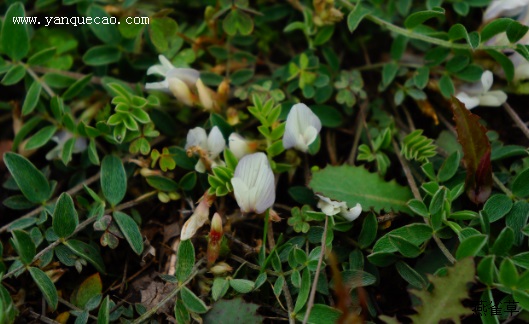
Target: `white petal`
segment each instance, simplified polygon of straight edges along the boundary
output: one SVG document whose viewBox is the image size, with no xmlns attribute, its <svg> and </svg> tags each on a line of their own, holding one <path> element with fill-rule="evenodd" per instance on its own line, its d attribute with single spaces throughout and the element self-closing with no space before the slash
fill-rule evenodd
<svg viewBox="0 0 529 324">
<path fill-rule="evenodd" d="M 205 173 L 206 171 L 205 165 L 204 164 L 201 159 L 199 159 L 196 164 L 195 167 L 195 171 L 196 171 L 200 173 Z"/>
<path fill-rule="evenodd" d="M 309 107 L 302 103 L 298 103 L 293 106 L 288 114 L 285 127 L 285 131 L 283 139 L 283 145 L 286 149 L 294 147 L 301 151 L 306 152 L 309 144 L 313 142 L 316 139 L 317 135 L 321 129 L 321 122 L 317 116 L 312 111 Z M 306 132 L 309 127 L 314 128 L 306 133 Z"/>
<path fill-rule="evenodd" d="M 224 150 L 226 143 L 225 145 L 225 140 L 220 130 L 217 126 L 216 126 L 211 129 L 207 141 L 207 147 L 210 157 L 210 158 L 214 159 Z"/>
<path fill-rule="evenodd" d="M 163 55 L 159 55 L 158 57 L 161 64 L 163 68 L 167 71 L 168 71 L 175 68 L 173 64 Z"/>
<path fill-rule="evenodd" d="M 236 167 L 232 181 L 235 197 L 241 209 L 246 212 L 251 211 L 255 211 L 258 213 L 262 213 L 268 208 L 272 206 L 275 200 L 275 191 L 274 176 L 269 164 L 268 159 L 264 153 L 255 153 L 246 156 L 241 159 Z"/>
<path fill-rule="evenodd" d="M 193 98 L 190 90 L 188 86 L 188 85 L 181 80 L 177 78 L 168 78 L 167 80 L 169 89 L 177 99 L 183 103 L 188 106 L 192 106 L 193 104 Z"/>
<path fill-rule="evenodd" d="M 241 158 L 249 153 L 249 149 L 247 141 L 241 136 L 240 135 L 236 133 L 231 133 L 228 140 L 229 142 L 229 147 L 232 152 L 235 156 L 236 158 L 240 160 Z"/>
<path fill-rule="evenodd" d="M 347 207 L 346 203 L 344 202 L 338 201 L 334 201 L 327 197 L 319 194 L 315 194 L 319 199 L 318 204 L 317 202 L 317 207 L 321 209 L 323 213 L 329 216 L 333 216 L 339 213 L 342 209 L 346 209 Z"/>
<path fill-rule="evenodd" d="M 180 240 L 186 240 L 192 238 L 195 234 L 197 230 L 201 227 L 208 221 L 209 217 L 209 208 L 206 202 L 202 201 L 197 207 L 192 215 L 186 222 L 183 226 L 181 231 L 181 235 Z"/>
<path fill-rule="evenodd" d="M 205 109 L 207 110 L 211 110 L 214 108 L 215 102 L 213 101 L 212 94 L 211 95 L 212 90 L 205 86 L 202 81 L 201 79 L 197 79 L 196 86 L 200 102 Z"/>
<path fill-rule="evenodd" d="M 176 68 L 169 70 L 167 73 L 167 78 L 176 78 L 182 81 L 187 84 L 190 88 L 191 87 L 195 86 L 196 83 L 199 78 L 200 74 L 198 70 L 187 68 Z"/>
<path fill-rule="evenodd" d="M 346 219 L 351 222 L 358 218 L 360 215 L 362 211 L 362 208 L 360 204 L 358 202 L 355 207 L 348 209 L 343 209 L 340 213 L 340 215 L 344 217 Z"/>
<path fill-rule="evenodd" d="M 204 149 L 207 149 L 207 140 L 208 140 L 206 132 L 203 128 L 199 127 L 196 127 L 188 131 L 185 149 L 187 150 L 189 147 L 194 146 L 199 146 Z"/>
<path fill-rule="evenodd" d="M 516 66 L 515 72 L 514 81 L 517 81 L 529 79 L 529 63 L 527 64 L 522 64 L 517 67 Z"/>
<path fill-rule="evenodd" d="M 524 8 L 524 6 L 528 6 L 527 0 L 493 0 L 489 5 L 485 12 L 483 19 L 485 21 L 491 20 L 491 19 L 502 16 L 507 17 L 511 17 L 519 14 Z"/>
<path fill-rule="evenodd" d="M 496 90 L 494 91 L 490 91 L 484 94 L 479 98 L 480 100 L 479 104 L 483 106 L 496 107 L 501 105 L 506 102 L 507 98 L 507 97 L 506 93 L 500 90 Z"/>
<path fill-rule="evenodd" d="M 145 85 L 145 89 L 148 90 L 159 90 L 168 91 L 169 89 L 169 85 L 167 81 L 165 79 L 164 81 L 158 82 L 146 83 Z"/>
<path fill-rule="evenodd" d="M 481 81 L 483 88 L 483 93 L 488 92 L 490 89 L 493 83 L 493 75 L 491 71 L 486 70 L 486 71 L 483 72 L 481 77 Z"/>
<path fill-rule="evenodd" d="M 471 109 L 476 107 L 479 105 L 480 101 L 479 97 L 470 96 L 466 93 L 465 92 L 461 92 L 456 95 L 456 98 L 464 104 L 466 108 L 470 110 Z"/>
</svg>

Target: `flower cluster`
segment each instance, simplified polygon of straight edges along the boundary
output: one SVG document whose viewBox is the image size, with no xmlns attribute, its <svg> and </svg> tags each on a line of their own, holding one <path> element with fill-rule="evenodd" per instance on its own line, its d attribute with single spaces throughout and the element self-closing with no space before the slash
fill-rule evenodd
<svg viewBox="0 0 529 324">
<path fill-rule="evenodd" d="M 490 90 L 493 83 L 493 74 L 489 71 L 484 71 L 481 77 L 481 81 L 470 85 L 465 85 L 460 87 L 460 92 L 456 96 L 460 101 L 464 103 L 467 109 L 471 109 L 480 105 L 483 106 L 499 106 L 506 102 L 507 98 L 506 93 L 500 90 Z"/>
<path fill-rule="evenodd" d="M 343 217 L 347 220 L 352 222 L 359 217 L 362 211 L 362 206 L 358 203 L 353 208 L 347 208 L 346 202 L 338 201 L 334 201 L 329 198 L 322 195 L 316 194 L 319 199 L 318 204 L 317 202 L 317 207 L 321 209 L 323 213 L 328 216 L 332 216 L 339 215 Z"/>
</svg>

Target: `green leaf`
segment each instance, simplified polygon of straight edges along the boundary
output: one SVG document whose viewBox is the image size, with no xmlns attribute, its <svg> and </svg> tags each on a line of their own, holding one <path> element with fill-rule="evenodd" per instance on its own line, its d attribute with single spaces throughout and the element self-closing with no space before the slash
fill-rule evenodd
<svg viewBox="0 0 529 324">
<path fill-rule="evenodd" d="M 22 115 L 24 116 L 30 113 L 34 110 L 37 105 L 38 101 L 39 100 L 42 87 L 40 83 L 36 81 L 35 80 L 29 88 L 25 99 L 22 108 Z"/>
<path fill-rule="evenodd" d="M 204 302 L 199 298 L 190 290 L 186 287 L 182 286 L 181 294 L 182 300 L 188 309 L 192 312 L 200 314 L 206 313 L 208 310 L 208 308 Z"/>
<path fill-rule="evenodd" d="M 51 188 L 45 176 L 27 159 L 19 154 L 9 152 L 4 154 L 4 161 L 7 167 L 21 191 L 28 200 L 35 203 L 43 203 L 47 201 L 51 195 Z"/>
<path fill-rule="evenodd" d="M 17 83 L 25 76 L 26 72 L 26 70 L 24 66 L 20 65 L 13 65 L 8 71 L 2 79 L 1 83 L 6 86 L 12 85 Z"/>
<path fill-rule="evenodd" d="M 109 16 L 105 9 L 99 6 L 95 5 L 90 5 L 86 12 L 86 16 L 92 18 L 93 23 L 88 25 L 95 35 L 102 41 L 107 44 L 118 44 L 121 40 L 121 36 L 117 27 L 117 24 L 110 23 L 113 20 L 118 20 L 114 17 Z M 102 23 L 97 23 L 97 21 L 104 22 Z M 109 23 L 104 23 L 105 21 Z"/>
<path fill-rule="evenodd" d="M 347 206 L 354 206 L 359 202 L 362 206 L 363 210 L 367 211 L 373 208 L 377 211 L 384 209 L 388 211 L 392 209 L 398 211 L 409 212 L 406 202 L 412 197 L 411 191 L 407 188 L 398 185 L 395 181 L 385 182 L 378 174 L 370 173 L 362 167 L 345 165 L 341 166 L 329 166 L 319 171 L 314 173 L 309 185 L 314 191 L 332 199 L 347 202 Z M 354 183 L 362 183 L 362 186 L 350 186 Z"/>
<path fill-rule="evenodd" d="M 76 139 L 74 138 L 69 138 L 64 144 L 63 149 L 62 147 L 61 158 L 62 162 L 66 165 L 71 161 L 74 147 L 75 145 Z"/>
<path fill-rule="evenodd" d="M 230 286 L 228 282 L 229 281 L 224 278 L 218 277 L 216 277 L 213 282 L 212 289 L 211 287 L 212 299 L 216 301 L 224 296 L 228 290 L 229 286 Z"/>
<path fill-rule="evenodd" d="M 228 300 L 223 299 L 213 304 L 211 309 L 204 315 L 204 323 L 263 323 L 263 317 L 256 312 L 260 306 L 256 304 L 246 302 L 240 297 L 232 299 Z"/>
<path fill-rule="evenodd" d="M 143 252 L 143 241 L 141 233 L 137 223 L 129 216 L 127 214 L 117 211 L 113 212 L 113 217 L 128 242 L 135 253 L 139 255 Z"/>
<path fill-rule="evenodd" d="M 84 280 L 79 286 L 75 292 L 71 297 L 71 302 L 76 306 L 82 309 L 85 309 L 85 307 L 89 301 L 89 300 L 102 293 L 102 287 L 103 289 L 101 278 L 99 273 L 95 273 Z"/>
<path fill-rule="evenodd" d="M 402 143 L 401 152 L 407 160 L 427 161 L 431 157 L 436 156 L 436 146 L 433 142 L 433 140 L 428 138 L 422 134 L 423 130 L 421 128 L 410 133 L 404 138 Z"/>
<path fill-rule="evenodd" d="M 477 270 L 480 281 L 490 286 L 493 284 L 494 278 L 495 267 L 494 262 L 495 257 L 491 255 L 488 255 L 480 261 L 479 266 L 478 264 Z"/>
<path fill-rule="evenodd" d="M 507 288 L 512 289 L 516 288 L 516 285 L 518 281 L 519 275 L 515 265 L 512 260 L 506 258 L 500 263 L 499 276 L 499 282 Z"/>
<path fill-rule="evenodd" d="M 162 52 L 166 51 L 169 47 L 169 42 L 176 33 L 178 29 L 177 23 L 172 19 L 168 17 L 159 17 L 151 19 L 149 27 L 149 34 L 152 42 L 158 51 Z"/>
<path fill-rule="evenodd" d="M 390 253 L 398 251 L 398 250 L 390 241 L 390 236 L 397 236 L 406 239 L 410 243 L 416 246 L 418 246 L 423 243 L 427 240 L 431 238 L 432 234 L 432 228 L 426 224 L 418 223 L 413 223 L 396 229 L 386 234 L 378 240 L 375 244 L 373 248 L 373 253 L 379 252 Z"/>
<path fill-rule="evenodd" d="M 524 37 L 529 30 L 528 26 L 524 25 L 517 21 L 513 21 L 507 28 L 506 33 L 508 38 L 511 43 L 515 43 L 517 42 Z"/>
<path fill-rule="evenodd" d="M 243 84 L 249 81 L 254 75 L 254 70 L 252 69 L 240 69 L 235 72 L 230 76 L 232 84 L 238 86 Z"/>
<path fill-rule="evenodd" d="M 456 259 L 460 260 L 467 257 L 472 256 L 476 256 L 481 250 L 487 242 L 488 236 L 486 235 L 479 234 L 477 235 L 473 235 L 464 239 L 463 239 L 456 252 Z"/>
<path fill-rule="evenodd" d="M 53 217 L 53 224 L 52 222 L 54 233 L 61 238 L 65 238 L 73 234 L 79 222 L 77 213 L 75 209 L 73 200 L 68 193 L 63 193 L 59 198 L 55 206 Z"/>
<path fill-rule="evenodd" d="M 505 75 L 508 81 L 512 81 L 514 77 L 514 65 L 513 63 L 507 56 L 500 52 L 495 50 L 486 50 L 487 54 L 488 54 L 496 61 L 501 65 L 505 73 Z"/>
<path fill-rule="evenodd" d="M 427 287 L 427 283 L 425 279 L 416 271 L 412 268 L 406 263 L 402 261 L 398 261 L 396 264 L 396 268 L 401 277 L 414 287 L 420 289 L 424 289 Z"/>
<path fill-rule="evenodd" d="M 121 202 L 125 195 L 127 187 L 127 180 L 125 170 L 121 161 L 118 157 L 112 155 L 108 155 L 103 158 L 101 166 L 101 187 L 106 200 L 113 206 L 114 206 Z"/>
<path fill-rule="evenodd" d="M 229 282 L 230 286 L 236 291 L 242 294 L 245 294 L 250 292 L 254 289 L 254 285 L 255 285 L 253 281 L 242 279 L 230 279 Z"/>
<path fill-rule="evenodd" d="M 306 303 L 309 296 L 309 294 L 311 287 L 311 276 L 310 271 L 306 268 L 305 268 L 302 275 L 301 284 L 297 299 L 294 308 L 294 313 L 296 313 L 300 311 Z"/>
<path fill-rule="evenodd" d="M 110 323 L 109 313 L 110 309 L 110 300 L 108 295 L 107 295 L 104 300 L 103 300 L 99 309 L 98 314 L 97 324 L 106 324 Z"/>
<path fill-rule="evenodd" d="M 529 196 L 529 168 L 528 168 L 517 175 L 513 182 L 512 186 L 512 190 L 513 194 L 517 196 L 517 197 L 524 198 Z"/>
<path fill-rule="evenodd" d="M 449 98 L 451 96 L 455 93 L 455 89 L 452 81 L 449 75 L 445 74 L 444 74 L 439 81 L 439 86 L 441 93 L 445 98 Z"/>
<path fill-rule="evenodd" d="M 485 42 L 490 39 L 496 35 L 506 31 L 513 21 L 512 19 L 508 18 L 497 18 L 492 21 L 485 26 L 481 31 L 481 42 Z"/>
<path fill-rule="evenodd" d="M 366 248 L 372 244 L 376 237 L 378 226 L 378 222 L 376 217 L 374 213 L 369 213 L 367 217 L 364 220 L 360 234 L 358 238 L 358 243 L 361 248 Z"/>
<path fill-rule="evenodd" d="M 86 51 L 82 58 L 83 62 L 88 65 L 93 66 L 99 66 L 108 65 L 115 62 L 119 61 L 121 57 L 121 52 L 119 48 L 115 46 L 111 45 L 103 45 L 99 46 L 95 46 Z"/>
<path fill-rule="evenodd" d="M 394 62 L 389 63 L 385 64 L 382 70 L 382 85 L 385 87 L 389 85 L 394 79 L 398 71 L 398 65 Z"/>
<path fill-rule="evenodd" d="M 162 191 L 169 192 L 177 191 L 179 187 L 178 183 L 177 183 L 171 179 L 161 176 L 150 176 L 145 178 L 148 184 L 154 188 Z"/>
<path fill-rule="evenodd" d="M 467 171 L 467 176 L 465 182 L 465 186 L 467 194 L 471 201 L 477 204 L 483 203 L 487 200 L 491 193 L 492 187 L 492 169 L 490 157 L 491 149 L 490 143 L 486 134 L 487 130 L 484 126 L 479 123 L 480 118 L 476 115 L 472 113 L 456 98 L 452 96 L 452 109 L 454 117 L 458 139 L 463 149 L 464 154 L 463 158 Z"/>
<path fill-rule="evenodd" d="M 517 201 L 509 212 L 506 216 L 506 222 L 505 220 L 506 225 L 513 229 L 515 237 L 514 245 L 520 246 L 523 240 L 523 236 L 522 229 L 526 226 L 529 215 L 529 204 L 525 201 Z"/>
<path fill-rule="evenodd" d="M 40 51 L 34 54 L 29 58 L 27 63 L 32 66 L 39 65 L 43 65 L 51 59 L 53 58 L 56 53 L 56 48 L 54 47 L 50 47 L 52 48 L 47 48 Z"/>
<path fill-rule="evenodd" d="M 17 252 L 20 258 L 21 262 L 25 265 L 31 264 L 36 254 L 36 249 L 35 245 L 33 241 L 27 232 L 20 230 L 13 230 L 12 235 L 12 246 Z"/>
<path fill-rule="evenodd" d="M 67 247 L 71 249 L 76 255 L 84 259 L 90 263 L 101 273 L 105 273 L 105 268 L 103 260 L 99 252 L 92 246 L 88 244 L 78 240 L 72 240 L 72 239 L 65 242 L 64 243 Z"/>
<path fill-rule="evenodd" d="M 416 214 L 423 217 L 429 217 L 430 215 L 428 209 L 425 204 L 421 201 L 416 199 L 411 199 L 407 204 L 410 209 Z"/>
<path fill-rule="evenodd" d="M 36 149 L 46 144 L 53 136 L 57 130 L 57 127 L 53 125 L 49 125 L 49 126 L 44 127 L 41 129 L 28 140 L 25 146 L 26 151 L 27 150 Z"/>
<path fill-rule="evenodd" d="M 4 17 L 0 35 L 0 45 L 3 53 L 7 54 L 12 60 L 17 61 L 23 58 L 28 54 L 30 46 L 29 40 L 28 25 L 21 23 L 15 23 L 14 20 L 18 18 L 22 18 L 26 16 L 23 4 L 20 2 L 12 3 L 7 10 Z"/>
<path fill-rule="evenodd" d="M 448 319 L 458 323 L 461 316 L 472 314 L 472 311 L 461 304 L 462 300 L 468 298 L 468 292 L 467 283 L 474 281 L 474 262 L 470 257 L 457 262 L 454 266 L 448 268 L 447 275 L 443 277 L 428 275 L 428 279 L 432 284 L 434 288 L 430 292 L 428 289 L 422 290 L 412 290 L 410 291 L 421 300 L 421 305 L 416 308 L 418 314 L 410 316 L 414 323 L 422 323 L 427 324 L 432 323 L 438 323 Z"/>
<path fill-rule="evenodd" d="M 519 303 L 520 303 L 520 305 L 525 311 L 529 310 L 529 293 L 526 292 L 521 290 L 515 290 L 513 294 L 514 300 Z"/>
<path fill-rule="evenodd" d="M 238 30 L 241 35 L 248 35 L 252 33 L 254 25 L 252 18 L 246 13 L 241 10 L 236 9 L 232 9 L 227 16 L 223 19 L 223 28 L 226 33 L 231 36 L 235 36 Z"/>
<path fill-rule="evenodd" d="M 314 304 L 309 315 L 307 323 L 311 324 L 332 323 L 336 323 L 343 313 L 337 309 L 327 305 L 323 304 Z M 299 322 L 304 320 L 306 310 L 296 313 L 296 318 Z"/>
<path fill-rule="evenodd" d="M 458 169 L 460 162 L 461 159 L 459 151 L 456 151 L 450 155 L 443 163 L 438 173 L 438 179 L 440 182 L 444 182 L 450 180 L 456 173 Z"/>
<path fill-rule="evenodd" d="M 442 18 L 446 15 L 444 9 L 440 8 L 432 8 L 432 10 L 428 10 L 417 12 L 414 13 L 408 16 L 404 23 L 404 26 L 409 29 L 412 29 L 420 25 L 424 22 L 430 19 L 435 18 Z"/>
<path fill-rule="evenodd" d="M 195 263 L 195 253 L 193 245 L 190 240 L 185 240 L 180 242 L 178 249 L 177 260 L 175 275 L 180 283 L 184 282 L 191 274 Z"/>
<path fill-rule="evenodd" d="M 499 236 L 496 239 L 492 247 L 492 252 L 497 255 L 501 256 L 507 253 L 511 248 L 514 242 L 514 233 L 512 229 L 508 227 L 505 227 L 501 232 Z"/>
<path fill-rule="evenodd" d="M 324 44 L 331 38 L 333 34 L 335 29 L 334 25 L 326 25 L 328 26 L 324 26 L 319 30 L 314 38 L 314 42 L 312 43 L 316 46 L 319 46 Z"/>
<path fill-rule="evenodd" d="M 485 204 L 483 208 L 489 218 L 490 223 L 494 222 L 504 217 L 511 209 L 513 205 L 512 201 L 509 197 L 504 194 L 495 194 L 488 199 Z"/>
<path fill-rule="evenodd" d="M 41 270 L 37 268 L 33 267 L 29 267 L 29 271 L 34 281 L 37 285 L 41 291 L 49 306 L 54 310 L 57 308 L 58 302 L 58 296 L 57 291 L 53 283 L 49 277 Z"/>
<path fill-rule="evenodd" d="M 389 235 L 389 240 L 390 242 L 398 251 L 400 253 L 404 256 L 410 258 L 414 258 L 421 254 L 421 249 L 415 245 L 407 241 L 405 238 L 393 235 Z"/>
<path fill-rule="evenodd" d="M 371 13 L 371 10 L 366 8 L 362 6 L 358 1 L 354 9 L 348 14 L 347 19 L 347 24 L 350 32 L 353 33 L 356 29 L 360 23 L 365 17 L 366 16 Z"/>
<path fill-rule="evenodd" d="M 68 88 L 63 94 L 62 97 L 64 100 L 68 100 L 73 98 L 79 94 L 85 87 L 85 86 L 89 84 L 92 78 L 92 74 L 89 74 L 79 79 L 71 85 Z"/>
</svg>

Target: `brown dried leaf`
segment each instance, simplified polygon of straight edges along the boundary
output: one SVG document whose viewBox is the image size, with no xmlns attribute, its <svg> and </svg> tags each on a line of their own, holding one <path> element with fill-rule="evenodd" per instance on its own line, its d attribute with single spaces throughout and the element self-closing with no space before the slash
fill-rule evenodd
<svg viewBox="0 0 529 324">
<path fill-rule="evenodd" d="M 471 201 L 477 204 L 485 202 L 491 194 L 492 184 L 492 169 L 490 157 L 491 151 L 490 143 L 486 135 L 487 129 L 479 123 L 480 117 L 472 113 L 456 98 L 452 97 L 452 103 L 451 107 L 454 115 L 458 140 L 462 146 L 464 155 L 463 158 L 467 172 L 465 184 L 467 194 Z"/>
</svg>

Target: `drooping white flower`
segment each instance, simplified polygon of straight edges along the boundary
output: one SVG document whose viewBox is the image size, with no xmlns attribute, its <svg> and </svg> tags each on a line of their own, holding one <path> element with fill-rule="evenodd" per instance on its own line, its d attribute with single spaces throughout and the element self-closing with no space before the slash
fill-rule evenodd
<svg viewBox="0 0 529 324">
<path fill-rule="evenodd" d="M 236 133 L 231 133 L 228 140 L 229 148 L 238 160 L 239 160 L 244 156 L 250 153 L 251 151 L 248 142 L 240 135 Z"/>
<path fill-rule="evenodd" d="M 275 192 L 274 175 L 271 169 L 267 156 L 260 152 L 244 156 L 239 162 L 235 170 L 234 175 L 231 181 L 233 187 L 235 198 L 242 212 L 251 212 L 262 213 L 268 208 L 272 206 L 275 200 Z"/>
<path fill-rule="evenodd" d="M 484 14 L 483 20 L 486 21 L 502 16 L 503 17 L 511 17 L 519 15 L 529 6 L 529 0 L 493 0 L 489 5 L 486 10 Z"/>
<path fill-rule="evenodd" d="M 220 153 L 225 149 L 225 140 L 220 130 L 216 125 L 211 130 L 208 136 L 203 128 L 199 127 L 196 127 L 190 130 L 187 135 L 187 140 L 185 148 L 186 150 L 192 147 L 199 147 L 202 151 L 207 153 L 207 157 L 211 162 L 211 167 L 214 167 L 225 164 L 220 158 Z M 202 173 L 206 172 L 206 167 L 202 159 L 200 159 L 195 166 L 195 171 Z"/>
<path fill-rule="evenodd" d="M 216 107 L 216 103 L 213 99 L 213 94 L 212 90 L 205 86 L 200 78 L 200 74 L 197 70 L 189 68 L 177 68 L 173 66 L 169 60 L 160 54 L 159 59 L 161 63 L 150 67 L 147 71 L 147 75 L 156 74 L 166 78 L 160 82 L 147 83 L 145 87 L 147 89 L 170 91 L 175 97 L 185 105 L 192 106 L 199 102 L 206 110 L 210 110 Z"/>
<path fill-rule="evenodd" d="M 493 74 L 489 71 L 484 71 L 481 77 L 481 81 L 470 85 L 465 85 L 460 88 L 461 91 L 455 96 L 463 103 L 464 103 L 467 109 L 471 109 L 480 105 L 493 107 L 502 105 L 507 99 L 506 93 L 500 90 L 490 90 L 493 83 Z"/>
<path fill-rule="evenodd" d="M 283 145 L 286 150 L 293 147 L 303 152 L 308 152 L 308 146 L 315 141 L 322 127 L 320 119 L 315 115 L 309 107 L 302 103 L 298 103 L 292 107 L 287 117 L 283 139 Z"/>
<path fill-rule="evenodd" d="M 52 160 L 60 156 L 62 151 L 65 144 L 69 139 L 73 138 L 73 134 L 67 131 L 62 130 L 56 133 L 51 139 L 53 141 L 57 143 L 57 146 L 51 150 L 46 154 L 46 160 Z M 73 150 L 73 153 L 79 153 L 85 151 L 87 146 L 87 142 L 85 138 L 80 137 L 76 138 Z"/>
<path fill-rule="evenodd" d="M 361 215 L 362 209 L 361 205 L 358 203 L 353 208 L 347 208 L 346 202 L 340 201 L 335 201 L 325 196 L 318 194 L 315 195 L 319 198 L 319 200 L 316 206 L 322 210 L 322 212 L 328 216 L 332 216 L 339 215 L 343 217 L 347 220 L 352 222 Z"/>
<path fill-rule="evenodd" d="M 181 231 L 180 238 L 183 241 L 191 238 L 195 235 L 196 231 L 204 225 L 209 219 L 209 210 L 212 201 L 206 193 L 190 217 L 184 224 Z"/>
</svg>

